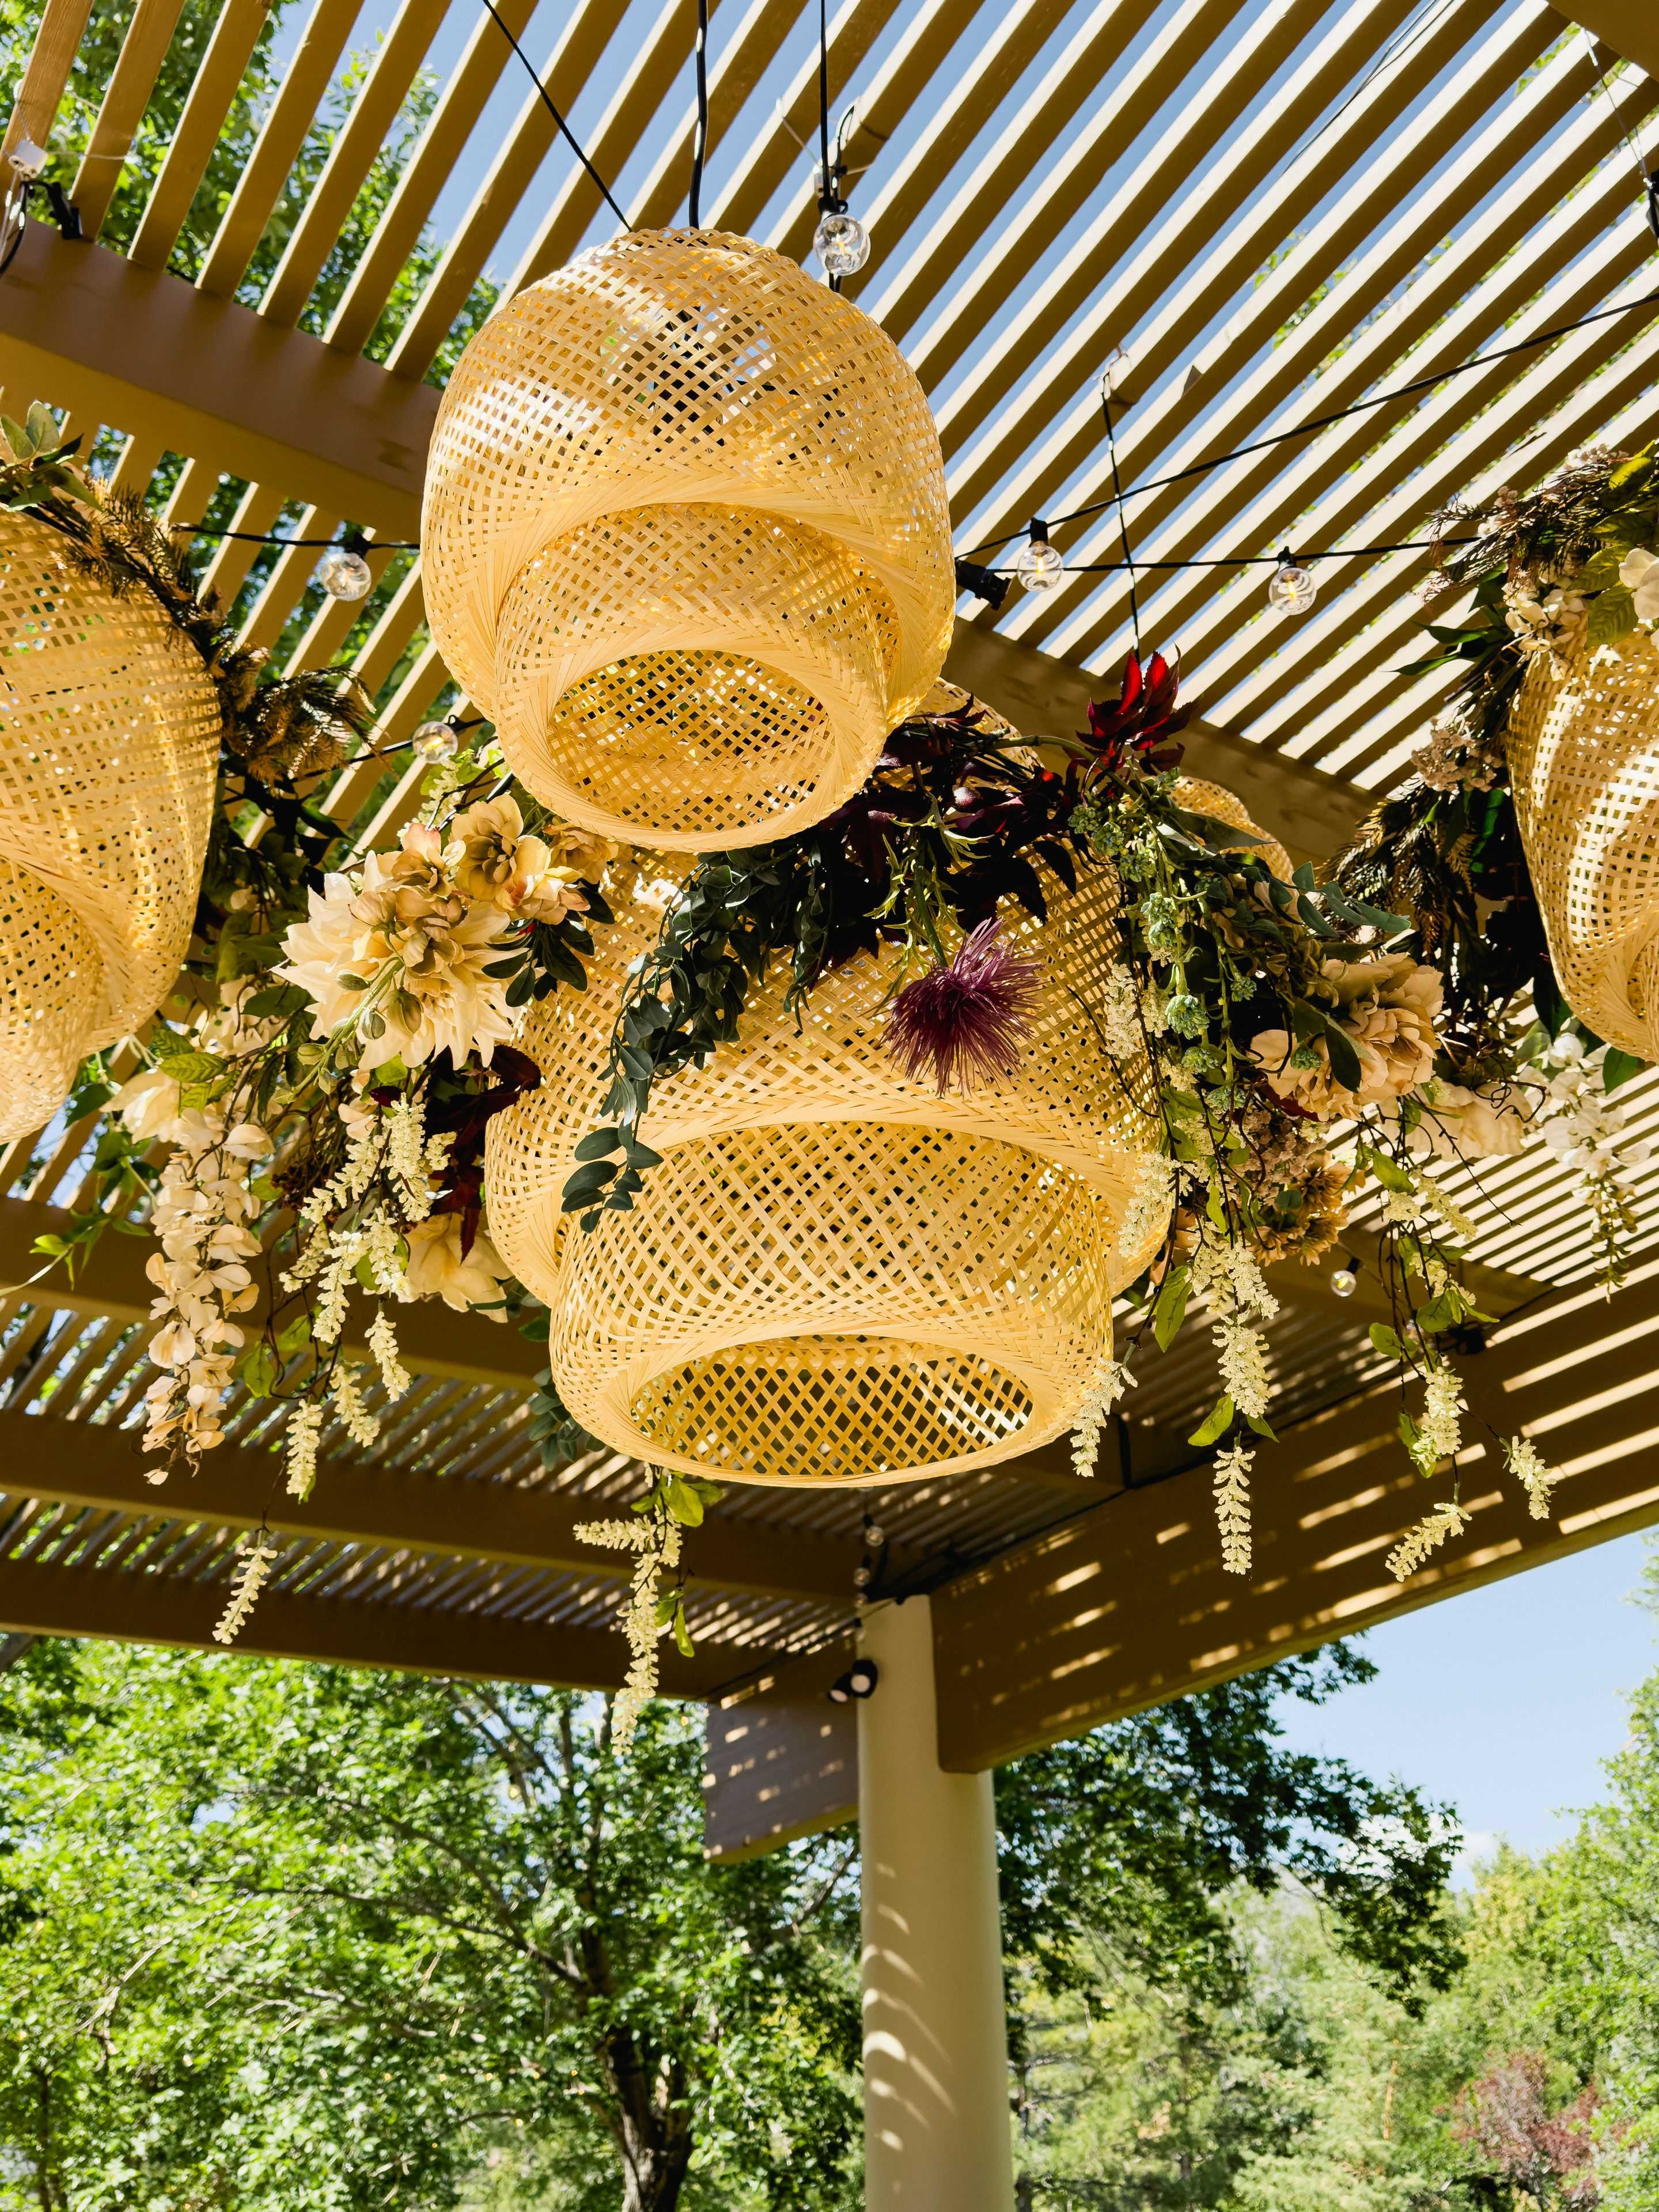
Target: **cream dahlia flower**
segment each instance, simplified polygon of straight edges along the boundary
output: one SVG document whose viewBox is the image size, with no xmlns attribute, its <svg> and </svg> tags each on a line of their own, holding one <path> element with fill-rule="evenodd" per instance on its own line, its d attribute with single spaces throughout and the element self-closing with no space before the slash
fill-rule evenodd
<svg viewBox="0 0 1659 2212">
<path fill-rule="evenodd" d="M 479 1231 L 465 1256 L 462 1252 L 462 1216 L 452 1212 L 432 1215 L 407 1231 L 409 1257 L 405 1273 L 410 1291 L 415 1297 L 438 1297 L 454 1310 L 464 1310 L 499 1299 L 501 1282 L 512 1273 L 486 1235 Z M 488 1316 L 495 1321 L 506 1319 L 499 1309 Z"/>
</svg>

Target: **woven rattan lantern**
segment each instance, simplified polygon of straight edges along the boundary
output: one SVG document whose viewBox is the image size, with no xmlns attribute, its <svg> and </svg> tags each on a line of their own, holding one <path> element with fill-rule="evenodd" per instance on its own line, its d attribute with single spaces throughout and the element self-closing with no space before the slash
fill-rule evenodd
<svg viewBox="0 0 1659 2212">
<path fill-rule="evenodd" d="M 70 569 L 56 532 L 25 514 L 0 512 L 0 1137 L 24 1134 L 52 1117 L 86 1052 L 113 1042 L 149 1015 L 173 982 L 187 945 L 214 800 L 220 713 L 211 683 L 158 606 L 137 588 L 119 597 Z"/>
<path fill-rule="evenodd" d="M 1647 633 L 1636 631 L 1617 644 L 1577 651 L 1559 660 L 1543 652 L 1534 657 L 1511 715 L 1506 744 L 1512 794 L 1528 868 L 1559 985 L 1571 1008 L 1598 1036 L 1645 1060 L 1659 1060 L 1659 650 Z"/>
<path fill-rule="evenodd" d="M 606 1215 L 590 1236 L 558 1212 L 575 1144 L 597 1119 L 604 1060 L 629 961 L 654 939 L 671 883 L 642 880 L 605 937 L 586 994 L 559 994 L 536 1007 L 524 1041 L 550 1080 L 491 1124 L 487 1172 L 492 1235 L 518 1275 L 553 1308 L 552 1364 L 562 1396 L 582 1423 L 620 1450 L 726 1480 L 862 1483 L 988 1464 L 1065 1432 L 1111 1352 L 1110 1297 L 1144 1266 L 1153 1237 L 1126 1254 L 1116 1232 L 1142 1180 L 1152 1136 L 1145 1099 L 1124 1096 L 1090 1021 L 1111 950 L 1115 887 L 1105 871 L 1090 871 L 1073 897 L 1054 887 L 1048 924 L 1008 919 L 1010 943 L 1042 957 L 1044 975 L 1020 1066 L 1011 1077 L 948 1097 L 899 1073 L 881 1041 L 889 964 L 865 955 L 820 980 L 798 1029 L 777 982 L 752 995 L 740 1042 L 655 1087 L 645 1135 L 665 1157 L 629 1214 Z"/>
<path fill-rule="evenodd" d="M 931 416 L 915 376 L 879 326 L 776 252 L 723 234 L 640 232 L 597 248 L 522 293 L 477 333 L 455 368 L 439 411 L 428 468 L 422 536 L 423 586 L 433 637 L 455 674 L 492 719 L 514 771 L 550 806 L 582 826 L 672 851 L 732 848 L 779 837 L 828 815 L 862 783 L 886 733 L 927 694 L 949 645 L 956 592 L 942 459 Z"/>
</svg>

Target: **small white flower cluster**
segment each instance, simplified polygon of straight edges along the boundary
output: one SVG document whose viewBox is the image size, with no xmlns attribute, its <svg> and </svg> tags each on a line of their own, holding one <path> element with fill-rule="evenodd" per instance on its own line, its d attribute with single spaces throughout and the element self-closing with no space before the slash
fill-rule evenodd
<svg viewBox="0 0 1659 2212">
<path fill-rule="evenodd" d="M 1588 624 L 1589 604 L 1579 593 L 1559 586 L 1545 587 L 1540 584 L 1534 590 L 1519 584 L 1504 591 L 1505 620 L 1518 651 L 1529 657 L 1542 651 L 1558 657 L 1565 653 L 1583 637 Z"/>
<path fill-rule="evenodd" d="M 641 1555 L 635 1570 L 621 1624 L 631 1653 L 629 1668 L 614 1704 L 612 1717 L 613 1742 L 618 1752 L 626 1748 L 635 1731 L 641 1711 L 659 1692 L 658 1645 L 665 1631 L 657 1621 L 661 1573 L 678 1565 L 682 1529 L 672 1520 L 658 1525 L 643 1516 L 629 1521 L 614 1520 L 578 1524 L 573 1532 L 577 1540 L 606 1549 L 638 1552 Z"/>
<path fill-rule="evenodd" d="M 1256 1255 L 1243 1243 L 1206 1237 L 1193 1260 L 1193 1285 L 1209 1301 L 1223 1389 L 1240 1417 L 1252 1420 L 1264 1419 L 1270 1398 L 1266 1341 L 1256 1324 L 1271 1320 L 1279 1311 L 1279 1302 L 1267 1285 Z M 1254 1459 L 1254 1449 L 1235 1442 L 1218 1455 L 1214 1474 L 1216 1509 L 1226 1571 L 1248 1574 L 1251 1561 L 1251 1530 L 1247 1477 Z"/>
<path fill-rule="evenodd" d="M 1162 1152 L 1150 1151 L 1143 1155 L 1139 1176 L 1117 1231 L 1118 1250 L 1126 1256 L 1139 1254 L 1151 1239 L 1162 1231 L 1174 1194 L 1174 1171 L 1169 1159 Z"/>
<path fill-rule="evenodd" d="M 1506 1440 L 1504 1447 L 1510 1472 L 1522 1483 L 1528 1493 L 1529 1516 L 1541 1520 L 1549 1518 L 1553 1487 L 1560 1476 L 1543 1461 L 1530 1438 L 1515 1437 Z"/>
<path fill-rule="evenodd" d="M 1424 1473 L 1430 1473 L 1444 1460 L 1455 1461 L 1462 1449 L 1462 1416 L 1468 1410 L 1458 1371 L 1449 1364 L 1437 1364 L 1429 1368 L 1425 1379 L 1425 1404 L 1412 1454 Z"/>
<path fill-rule="evenodd" d="M 1401 1583 L 1409 1579 L 1432 1551 L 1462 1531 L 1471 1517 L 1457 1503 L 1449 1501 L 1437 1504 L 1429 1515 L 1410 1529 L 1388 1555 L 1384 1564 L 1394 1578 Z"/>
<path fill-rule="evenodd" d="M 1103 1434 L 1108 1419 L 1124 1393 L 1136 1380 L 1124 1362 L 1109 1358 L 1089 1390 L 1075 1419 L 1071 1434 L 1073 1462 L 1075 1474 L 1085 1478 L 1094 1475 Z"/>
<path fill-rule="evenodd" d="M 1194 1287 L 1208 1299 L 1213 1311 L 1212 1330 L 1224 1389 L 1238 1413 L 1246 1419 L 1264 1419 L 1270 1398 L 1266 1341 L 1254 1323 L 1271 1320 L 1279 1311 L 1279 1302 L 1267 1285 L 1255 1255 L 1243 1243 L 1206 1237 L 1193 1260 Z"/>
<path fill-rule="evenodd" d="M 1248 1480 L 1255 1455 L 1253 1449 L 1236 1442 L 1217 1455 L 1213 1470 L 1215 1506 L 1221 1541 L 1224 1570 L 1240 1576 L 1249 1572 L 1252 1557 L 1251 1520 Z"/>
<path fill-rule="evenodd" d="M 131 1134 L 169 1139 L 175 1147 L 163 1170 L 150 1220 L 161 1249 L 150 1255 L 145 1271 L 158 1291 L 150 1313 L 161 1325 L 148 1346 L 149 1358 L 161 1371 L 147 1389 L 146 1451 L 180 1445 L 191 1458 L 222 1442 L 222 1410 L 245 1333 L 230 1316 L 254 1306 L 258 1294 L 248 1264 L 263 1249 L 250 1225 L 259 1208 L 248 1184 L 248 1163 L 270 1151 L 270 1140 L 264 1128 L 246 1121 L 228 1126 L 222 1106 L 184 1107 L 179 1083 L 157 1066 L 131 1080 L 117 1095 L 114 1106 Z M 149 1479 L 165 1480 L 164 1468 Z"/>
<path fill-rule="evenodd" d="M 1116 960 L 1105 969 L 1097 1016 L 1102 1040 L 1111 1058 L 1121 1062 L 1133 1061 L 1143 1049 L 1139 990 L 1132 970 Z"/>
<path fill-rule="evenodd" d="M 404 1098 L 381 1109 L 360 1106 L 348 1110 L 348 1146 L 342 1168 L 307 1198 L 300 1217 L 309 1234 L 297 1258 L 282 1278 L 289 1291 L 316 1282 L 311 1337 L 320 1361 L 338 1345 L 351 1286 L 365 1276 L 375 1298 L 408 1303 L 415 1295 L 404 1263 L 409 1231 L 431 1215 L 431 1178 L 443 1169 L 451 1140 L 447 1136 L 426 1138 L 420 1100 Z M 368 1447 L 378 1438 L 378 1425 L 362 1401 L 355 1371 L 338 1362 L 330 1388 L 343 1423 L 355 1440 Z M 410 1386 L 390 1318 L 381 1304 L 367 1334 L 386 1396 L 399 1399 Z M 314 1468 L 322 1409 L 315 1408 L 315 1427 L 301 1426 L 297 1405 L 289 1422 L 289 1490 L 305 1495 Z"/>
<path fill-rule="evenodd" d="M 238 1541 L 244 1560 L 233 1584 L 231 1596 L 212 1633 L 214 1640 L 223 1646 L 232 1644 L 248 1617 L 280 1554 L 280 1548 L 265 1530 L 260 1529 L 249 1550 L 245 1538 Z"/>
<path fill-rule="evenodd" d="M 1635 1194 L 1625 1171 L 1649 1163 L 1655 1151 L 1650 1140 L 1626 1141 L 1626 1113 L 1605 1091 L 1606 1046 L 1586 1052 L 1580 1038 L 1565 1032 L 1549 1047 L 1539 1065 L 1521 1069 L 1521 1079 L 1543 1092 L 1537 1116 L 1544 1142 L 1560 1164 L 1578 1175 L 1577 1192 L 1600 1227 L 1605 1245 L 1610 1249 L 1629 1226 L 1628 1215 Z"/>
</svg>

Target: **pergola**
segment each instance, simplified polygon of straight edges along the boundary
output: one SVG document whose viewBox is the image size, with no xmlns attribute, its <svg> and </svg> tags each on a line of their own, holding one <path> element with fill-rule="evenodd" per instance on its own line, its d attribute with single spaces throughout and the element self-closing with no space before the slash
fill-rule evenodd
<svg viewBox="0 0 1659 2212">
<path fill-rule="evenodd" d="M 1110 491 L 1098 388 L 1107 369 L 1125 487 L 1156 484 L 1214 455 L 1281 440 L 1127 502 L 1143 562 L 1412 540 L 1446 500 L 1534 478 L 1590 440 L 1635 445 L 1659 431 L 1650 363 L 1659 289 L 1632 148 L 1659 167 L 1659 17 L 1640 0 L 1587 0 L 1574 23 L 1538 0 L 842 0 L 830 25 L 830 69 L 873 259 L 847 287 L 902 344 L 935 402 L 963 551 Z M 1031 1747 L 1658 1519 L 1659 1162 L 1645 1171 L 1638 1264 L 1607 1305 L 1569 1174 L 1538 1146 L 1514 1160 L 1445 1172 L 1480 1230 L 1470 1267 L 1495 1325 L 1468 1370 L 1473 1413 L 1536 1438 L 1564 1479 L 1542 1522 L 1466 1455 L 1467 1529 L 1401 1589 L 1382 1565 L 1425 1495 L 1395 1438 L 1395 1383 L 1365 1335 L 1381 1300 L 1334 1298 L 1322 1273 L 1281 1267 L 1272 1342 L 1282 1443 L 1258 1466 L 1256 1569 L 1243 1583 L 1221 1573 L 1203 1455 L 1184 1441 L 1217 1388 L 1201 1335 L 1139 1359 L 1139 1384 L 1091 1477 L 1057 1447 L 974 1475 L 878 1491 L 732 1490 L 695 1540 L 692 1659 L 665 1657 L 665 1687 L 707 1702 L 708 1849 L 731 1856 L 862 1814 L 872 2203 L 968 2211 L 1009 2204 L 989 1771 Z M 386 590 L 350 654 L 393 741 L 457 695 L 425 632 L 416 538 L 438 349 L 522 204 L 538 216 L 503 297 L 609 232 L 610 218 L 480 0 L 401 0 L 257 296 L 246 274 L 352 35 L 360 0 L 315 0 L 234 192 L 204 242 L 198 187 L 267 15 L 268 0 L 225 0 L 136 228 L 115 243 L 99 234 L 177 27 L 182 0 L 137 0 L 73 185 L 83 240 L 33 222 L 0 285 L 0 380 L 10 413 L 40 398 L 115 446 L 114 481 L 140 489 L 174 456 L 167 520 L 196 520 L 226 478 L 239 492 L 229 529 L 315 538 L 355 526 Z M 524 1414 L 540 1349 L 482 1317 L 411 1307 L 402 1335 L 416 1381 L 370 1459 L 334 1431 L 309 1500 L 283 1495 L 270 1403 L 243 1398 L 198 1477 L 152 1488 L 134 1431 L 150 1295 L 141 1245 L 116 1237 L 37 1284 L 33 1241 L 85 1201 L 86 1128 L 56 1125 L 0 1158 L 0 1630 L 207 1645 L 240 1533 L 268 1517 L 285 1548 L 241 1644 L 274 1655 L 600 1688 L 621 1680 L 617 1563 L 574 1540 L 597 1503 L 637 1493 L 640 1468 L 601 1454 L 544 1473 Z M 1141 575 L 1143 629 L 1178 641 L 1202 715 L 1188 736 L 1187 766 L 1235 788 L 1297 858 L 1323 855 L 1403 769 L 1444 680 L 1408 676 L 1422 552 L 1322 558 L 1317 611 L 1291 627 L 1263 620 L 1259 571 L 1173 568 Z M 817 11 L 796 0 L 715 3 L 707 222 L 805 256 L 814 221 Z M 636 225 L 684 219 L 691 9 L 570 0 L 538 66 Z M 1072 728 L 1125 648 L 1125 580 L 1092 573 L 994 612 L 964 599 L 948 673 L 1032 732 Z M 381 222 L 326 317 L 312 305 L 324 264 L 434 41 L 453 55 Z M 279 556 L 246 605 L 246 636 L 270 646 L 307 613 L 294 665 L 328 665 L 351 635 L 355 611 L 311 587 L 312 551 Z M 91 0 L 48 0 L 4 143 L 51 143 Z M 362 848 L 388 840 L 415 805 L 416 778 L 345 769 L 323 803 Z M 388 336 L 382 315 L 452 169 L 479 179 L 428 280 Z M 1281 434 L 1606 307 L 1606 320 L 1297 437 Z M 236 594 L 260 549 L 231 538 L 207 544 L 209 580 Z M 860 1640 L 882 1679 L 856 1708 L 826 1698 Z M 1069 562 L 1117 558 L 1115 514 L 1066 533 Z M 854 1589 L 866 1509 L 886 1537 L 866 1600 Z M 1629 1086 L 1637 1121 L 1659 1127 L 1659 1076 Z M 511 31 L 533 36 L 534 0 L 500 0 Z"/>
</svg>

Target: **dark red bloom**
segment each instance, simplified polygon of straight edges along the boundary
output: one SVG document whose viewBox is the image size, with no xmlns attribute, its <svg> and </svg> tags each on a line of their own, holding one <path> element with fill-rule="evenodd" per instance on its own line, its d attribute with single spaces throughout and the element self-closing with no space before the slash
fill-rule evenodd
<svg viewBox="0 0 1659 2212">
<path fill-rule="evenodd" d="M 1176 704 L 1179 678 L 1178 660 L 1156 652 L 1144 667 L 1135 654 L 1127 656 L 1120 699 L 1115 707 L 1091 702 L 1088 732 L 1079 734 L 1097 757 L 1095 774 L 1118 775 L 1129 764 L 1146 773 L 1176 765 L 1181 750 L 1169 742 L 1185 726 L 1193 710 Z"/>
<path fill-rule="evenodd" d="M 1020 1043 L 1041 974 L 1041 963 L 1013 955 L 998 941 L 999 925 L 994 919 L 981 923 L 966 937 L 951 963 L 905 985 L 892 1000 L 886 1037 L 887 1048 L 907 1076 L 915 1081 L 931 1071 L 942 1097 L 954 1083 L 966 1091 L 977 1081 L 1006 1076 L 1018 1066 Z"/>
</svg>

